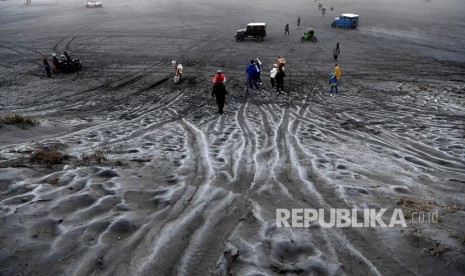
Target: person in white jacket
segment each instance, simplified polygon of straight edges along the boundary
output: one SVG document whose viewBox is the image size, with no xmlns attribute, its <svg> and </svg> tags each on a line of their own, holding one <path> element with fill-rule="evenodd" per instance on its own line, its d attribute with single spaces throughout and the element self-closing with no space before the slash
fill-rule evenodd
<svg viewBox="0 0 465 276">
<path fill-rule="evenodd" d="M 277 64 L 273 64 L 273 67 L 271 71 L 270 70 L 270 75 L 272 88 L 276 87 L 275 86 L 275 78 L 278 71 L 278 66 Z"/>
<path fill-rule="evenodd" d="M 255 60 L 255 64 L 258 69 L 258 74 L 257 78 L 259 85 L 262 85 L 261 74 L 261 67 L 262 63 L 257 57 Z"/>
</svg>

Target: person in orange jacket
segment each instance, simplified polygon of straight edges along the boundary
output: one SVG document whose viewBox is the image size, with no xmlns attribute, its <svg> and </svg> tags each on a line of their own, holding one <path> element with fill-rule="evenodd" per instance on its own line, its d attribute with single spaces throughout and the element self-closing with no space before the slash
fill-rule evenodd
<svg viewBox="0 0 465 276">
<path fill-rule="evenodd" d="M 340 80 L 341 71 L 339 66 L 337 65 L 339 64 L 335 64 L 334 73 L 338 81 Z"/>
<path fill-rule="evenodd" d="M 214 85 L 218 82 L 224 83 L 226 82 L 226 78 L 221 69 L 218 69 L 216 73 L 213 78 L 213 85 Z"/>
</svg>

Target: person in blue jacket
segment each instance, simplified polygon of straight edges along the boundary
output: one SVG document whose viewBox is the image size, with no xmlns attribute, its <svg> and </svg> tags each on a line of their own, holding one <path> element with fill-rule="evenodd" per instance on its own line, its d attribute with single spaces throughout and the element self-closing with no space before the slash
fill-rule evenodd
<svg viewBox="0 0 465 276">
<path fill-rule="evenodd" d="M 43 60 L 43 66 L 47 74 L 47 77 L 50 78 L 51 78 L 51 68 L 48 62 L 48 58 L 46 57 L 44 57 Z"/>
<path fill-rule="evenodd" d="M 250 89 L 254 90 L 253 89 L 253 85 L 257 90 L 259 90 L 258 77 L 258 69 L 254 61 L 255 60 L 250 60 L 250 64 L 248 64 L 245 71 L 246 71 L 248 78 L 248 82 Z"/>
<path fill-rule="evenodd" d="M 336 76 L 334 73 L 330 75 L 330 79 L 329 83 L 331 87 L 330 96 L 333 96 L 331 97 L 338 95 L 338 81 Z M 333 93 L 334 90 L 334 95 Z"/>
</svg>

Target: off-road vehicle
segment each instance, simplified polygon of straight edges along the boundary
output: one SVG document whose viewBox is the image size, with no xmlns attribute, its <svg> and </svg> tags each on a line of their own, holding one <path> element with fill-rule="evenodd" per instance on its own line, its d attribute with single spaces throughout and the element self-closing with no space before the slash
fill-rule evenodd
<svg viewBox="0 0 465 276">
<path fill-rule="evenodd" d="M 266 35 L 266 24 L 264 23 L 249 23 L 246 29 L 244 29 L 238 30 L 236 36 L 235 34 L 236 41 L 242 41 L 246 38 L 250 38 L 255 39 L 255 41 L 259 42 L 263 41 L 263 39 Z"/>
<path fill-rule="evenodd" d="M 331 25 L 334 29 L 336 27 L 349 28 L 356 29 L 358 25 L 359 21 L 359 15 L 353 14 L 341 14 L 340 17 L 334 18 L 334 19 Z"/>
</svg>

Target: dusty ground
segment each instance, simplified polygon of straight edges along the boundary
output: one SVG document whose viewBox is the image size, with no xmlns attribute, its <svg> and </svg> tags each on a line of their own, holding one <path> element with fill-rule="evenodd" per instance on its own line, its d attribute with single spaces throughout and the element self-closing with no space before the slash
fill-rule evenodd
<svg viewBox="0 0 465 276">
<path fill-rule="evenodd" d="M 464 111 L 465 39 L 463 35 L 465 2 L 458 0 L 436 1 L 334 1 L 335 12 L 321 16 L 314 1 L 105 1 L 103 9 L 85 9 L 80 1 L 34 0 L 28 7 L 18 0 L 0 1 L 0 116 L 19 113 L 37 120 L 41 125 L 24 129 L 0 124 L 0 275 L 296 275 L 462 275 L 465 270 L 465 115 Z M 275 208 L 403 208 L 406 214 L 413 211 L 440 212 L 439 223 L 414 224 L 408 219 L 408 228 L 323 228 L 314 223 L 310 228 L 276 228 Z M 244 67 L 250 58 L 260 57 L 267 72 L 278 55 L 287 57 L 285 95 L 276 95 L 269 87 L 269 77 L 263 77 L 265 89 L 257 93 L 246 90 Z M 84 64 L 82 72 L 47 79 L 41 65 L 41 56 L 66 50 Z M 210 79 L 218 67 L 226 71 L 230 95 L 224 116 L 217 115 L 215 102 L 210 99 Z M 234 31 L 254 21 L 267 22 L 269 35 L 263 43 L 234 41 Z M 334 65 L 330 52 L 338 41 L 341 45 L 340 65 L 343 70 L 339 98 L 329 98 L 327 79 Z M 29 159 L 39 145 L 55 145 L 67 158 L 57 165 Z M 362 15 L 358 30 L 330 29 L 331 18 L 344 11 Z M 318 43 L 301 43 L 295 20 L 300 14 L 304 29 L 311 25 L 319 35 Z M 182 61 L 186 77 L 176 86 L 172 81 L 171 59 Z M 291 24 L 291 34 L 284 37 L 284 24 Z"/>
</svg>

